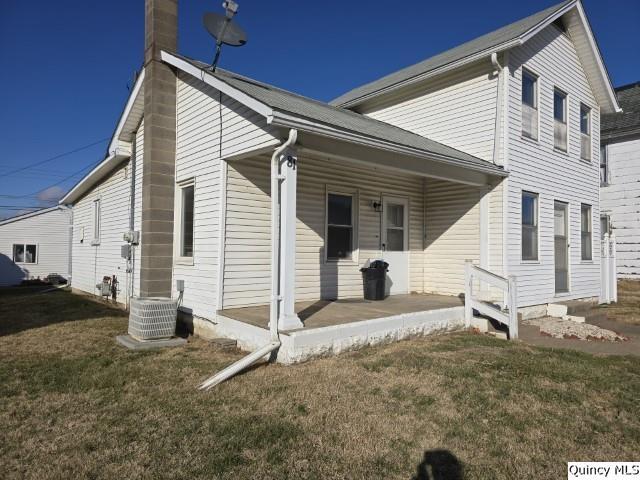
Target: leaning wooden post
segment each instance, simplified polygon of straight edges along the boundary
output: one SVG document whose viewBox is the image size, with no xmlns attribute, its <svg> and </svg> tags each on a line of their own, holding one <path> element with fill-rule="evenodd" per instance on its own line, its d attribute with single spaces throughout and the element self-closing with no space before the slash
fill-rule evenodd
<svg viewBox="0 0 640 480">
<path fill-rule="evenodd" d="M 465 263 L 465 324 L 466 328 L 470 328 L 471 324 L 472 314 L 472 306 L 473 284 L 473 280 L 472 269 L 473 267 L 472 260 L 466 260 Z"/>
<path fill-rule="evenodd" d="M 509 333 L 510 339 L 518 339 L 518 315 L 517 284 L 517 280 L 515 275 L 508 276 L 509 312 Z"/>
</svg>

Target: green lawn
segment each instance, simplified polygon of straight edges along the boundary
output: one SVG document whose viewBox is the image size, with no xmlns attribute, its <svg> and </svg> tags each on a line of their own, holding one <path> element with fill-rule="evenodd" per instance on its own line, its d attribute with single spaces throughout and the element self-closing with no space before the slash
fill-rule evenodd
<svg viewBox="0 0 640 480">
<path fill-rule="evenodd" d="M 116 345 L 114 335 L 126 332 L 126 317 L 119 312 L 65 292 L 35 295 L 0 291 L 0 478 L 174 478 L 411 479 L 427 463 L 438 469 L 442 463 L 452 475 L 461 470 L 465 478 L 566 478 L 566 461 L 637 461 L 640 444 L 640 363 L 638 356 L 601 358 L 575 352 L 546 350 L 472 334 L 456 334 L 401 342 L 293 366 L 270 365 L 257 367 L 206 393 L 195 390 L 200 381 L 241 356 L 240 352 L 223 352 L 196 338 L 183 348 L 135 354 Z"/>
</svg>

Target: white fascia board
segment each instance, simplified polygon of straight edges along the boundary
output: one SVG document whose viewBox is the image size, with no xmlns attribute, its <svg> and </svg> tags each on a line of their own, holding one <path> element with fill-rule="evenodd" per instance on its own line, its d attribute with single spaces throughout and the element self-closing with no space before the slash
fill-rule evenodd
<svg viewBox="0 0 640 480">
<path fill-rule="evenodd" d="M 161 51 L 161 60 L 167 63 L 182 71 L 191 75 L 223 93 L 268 119 L 273 115 L 273 110 L 268 106 L 221 80 L 205 70 L 197 67 L 188 62 L 165 51 Z"/>
<path fill-rule="evenodd" d="M 117 152 L 107 157 L 69 191 L 58 203 L 66 205 L 72 204 L 92 187 L 96 183 L 107 175 L 117 165 L 131 156 Z"/>
<path fill-rule="evenodd" d="M 595 58 L 601 75 L 606 85 L 607 94 L 614 112 L 622 112 L 622 108 L 620 107 L 610 78 L 599 49 L 596 42 L 587 17 L 581 2 L 578 1 L 576 5 L 578 13 L 586 31 L 590 47 Z"/>
<path fill-rule="evenodd" d="M 281 112 L 275 112 L 271 123 L 272 125 L 287 128 L 294 128 L 311 133 L 327 137 L 346 141 L 352 143 L 384 150 L 416 157 L 423 158 L 496 176 L 503 177 L 508 176 L 508 172 L 499 170 L 489 167 L 484 167 L 464 160 L 425 151 L 411 147 L 401 145 L 373 138 L 349 131 L 337 129 L 329 126 L 309 121 L 301 118 L 288 115 Z"/>
<path fill-rule="evenodd" d="M 108 148 L 108 152 L 113 152 L 117 150 L 119 146 L 119 137 L 126 122 L 129 116 L 137 98 L 141 91 L 144 83 L 145 71 L 143 68 L 135 83 L 118 123 L 115 131 L 112 137 Z"/>
<path fill-rule="evenodd" d="M 564 7 L 558 10 L 523 34 L 519 38 L 521 44 L 527 41 L 549 25 L 557 19 L 572 9 L 576 6 L 577 0 L 575 0 Z"/>
</svg>

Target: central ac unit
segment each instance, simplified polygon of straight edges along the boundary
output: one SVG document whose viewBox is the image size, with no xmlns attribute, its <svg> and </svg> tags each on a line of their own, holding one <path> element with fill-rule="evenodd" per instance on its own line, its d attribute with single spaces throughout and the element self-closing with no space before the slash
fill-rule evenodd
<svg viewBox="0 0 640 480">
<path fill-rule="evenodd" d="M 169 298 L 155 297 L 142 298 L 138 297 L 131 297 L 128 333 L 132 337 L 138 340 L 154 340 L 172 337 L 175 333 L 177 313 L 177 301 Z"/>
</svg>

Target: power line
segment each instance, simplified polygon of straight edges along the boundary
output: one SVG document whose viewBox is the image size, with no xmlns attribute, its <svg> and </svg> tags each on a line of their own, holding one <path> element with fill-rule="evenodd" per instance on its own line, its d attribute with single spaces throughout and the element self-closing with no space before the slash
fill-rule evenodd
<svg viewBox="0 0 640 480">
<path fill-rule="evenodd" d="M 29 169 L 49 162 L 63 157 L 75 153 L 85 150 L 91 147 L 99 144 L 110 139 L 107 137 L 92 143 L 82 146 L 70 151 L 66 152 L 60 154 L 32 164 L 4 173 L 0 174 L 0 178 L 12 175 L 16 173 L 24 171 Z"/>
</svg>

